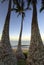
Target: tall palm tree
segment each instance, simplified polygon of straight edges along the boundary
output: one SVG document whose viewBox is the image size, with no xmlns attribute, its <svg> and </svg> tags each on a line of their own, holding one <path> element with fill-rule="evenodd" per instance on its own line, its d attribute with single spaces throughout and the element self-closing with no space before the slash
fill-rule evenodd
<svg viewBox="0 0 44 65">
<path fill-rule="evenodd" d="M 19 38 L 18 45 L 16 53 L 16 55 L 18 59 L 23 58 L 24 60 L 25 56 L 23 54 L 21 47 L 21 41 L 23 28 L 23 21 L 25 16 L 25 12 L 28 8 L 27 7 L 25 8 L 24 4 L 24 0 L 19 0 L 16 2 L 17 1 L 13 2 L 17 4 L 17 5 L 16 9 L 11 9 L 14 10 L 18 10 L 16 12 L 18 13 L 18 17 L 20 15 L 22 15 L 21 27 L 20 32 Z M 30 9 L 30 8 L 29 7 L 29 9 Z"/>
<path fill-rule="evenodd" d="M 10 43 L 9 36 L 9 26 L 10 22 L 11 10 L 12 0 L 8 0 L 9 2 L 7 15 L 5 21 L 4 27 L 1 40 L 2 52 L 1 59 L 4 63 L 4 65 L 16 65 L 16 58 L 13 53 L 12 50 Z M 7 0 L 3 0 L 2 2 L 6 1 Z"/>
<path fill-rule="evenodd" d="M 11 10 L 17 10 L 15 11 L 18 13 L 18 17 L 20 15 L 22 15 L 21 27 L 20 32 L 19 38 L 18 45 L 16 53 L 17 58 L 19 59 L 23 58 L 21 59 L 25 59 L 25 57 L 22 51 L 21 45 L 21 41 L 23 28 L 23 21 L 25 16 L 25 12 L 27 9 L 32 10 L 29 8 L 25 7 L 24 3 L 25 5 L 25 1 L 23 0 L 20 0 L 13 2 L 17 4 L 17 5 L 16 9 L 15 8 Z"/>
<path fill-rule="evenodd" d="M 23 28 L 23 22 L 25 14 L 24 9 L 24 1 L 22 0 L 23 1 L 20 0 L 16 3 L 18 3 L 17 8 L 19 10 L 15 11 L 18 13 L 18 17 L 20 15 L 22 15 L 21 27 L 20 32 L 19 38 L 18 45 L 16 53 L 16 56 L 19 60 L 21 58 L 25 59 L 25 57 L 22 51 L 21 46 L 21 40 Z M 20 6 L 20 4 L 21 4 L 21 5 Z"/>
<path fill-rule="evenodd" d="M 27 65 L 37 65 L 35 64 L 39 65 L 40 61 L 37 60 L 40 58 L 39 56 L 41 52 L 40 50 L 42 49 L 43 45 L 43 44 L 40 34 L 38 25 L 37 14 L 37 9 L 36 4 L 37 6 L 37 0 L 29 0 L 31 1 L 27 3 L 30 3 L 27 5 L 31 5 L 29 4 L 31 3 L 33 7 L 33 14 L 32 18 L 31 31 L 31 38 L 29 50 L 27 61 Z M 39 62 L 39 63 L 38 64 L 38 62 Z"/>
<path fill-rule="evenodd" d="M 7 15 L 6 17 L 4 26 L 2 34 L 1 42 L 5 44 L 2 44 L 8 47 L 5 47 L 9 50 L 6 51 L 9 51 L 11 48 L 9 37 L 9 26 L 11 13 L 10 11 L 11 9 L 11 2 L 12 4 L 11 0 L 9 0 L 9 3 Z M 3 0 L 5 1 L 7 0 Z M 9 47 L 10 49 L 8 49 Z"/>
<path fill-rule="evenodd" d="M 42 4 L 41 2 L 42 5 L 40 11 L 40 12 L 44 10 L 44 0 L 41 0 Z"/>
<path fill-rule="evenodd" d="M 24 14 L 22 12 L 22 17 L 21 26 L 19 38 L 18 45 L 16 53 L 17 58 L 18 58 L 21 59 L 19 58 L 25 59 L 25 57 L 22 51 L 21 46 L 21 40 L 23 28 L 23 24 Z"/>
</svg>

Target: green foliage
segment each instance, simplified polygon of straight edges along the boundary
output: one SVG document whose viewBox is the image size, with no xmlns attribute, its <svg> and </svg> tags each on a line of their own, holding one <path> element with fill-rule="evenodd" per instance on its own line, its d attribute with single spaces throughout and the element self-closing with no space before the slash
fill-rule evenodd
<svg viewBox="0 0 44 65">
<path fill-rule="evenodd" d="M 13 0 L 13 4 L 16 5 L 16 9 L 13 9 L 17 12 L 15 13 L 18 13 L 18 16 L 22 14 L 22 18 L 26 17 L 25 16 L 25 11 L 28 9 L 25 8 L 25 4 L 24 0 Z"/>
<path fill-rule="evenodd" d="M 29 53 L 25 52 L 24 51 L 25 59 L 27 59 L 27 54 Z"/>
<path fill-rule="evenodd" d="M 23 53 L 25 56 L 25 60 L 23 59 L 18 59 L 17 64 L 18 65 L 26 65 L 27 53 L 28 52 L 23 52 Z"/>
<path fill-rule="evenodd" d="M 17 65 L 26 65 L 26 60 L 20 59 L 19 61 L 18 59 Z"/>
</svg>

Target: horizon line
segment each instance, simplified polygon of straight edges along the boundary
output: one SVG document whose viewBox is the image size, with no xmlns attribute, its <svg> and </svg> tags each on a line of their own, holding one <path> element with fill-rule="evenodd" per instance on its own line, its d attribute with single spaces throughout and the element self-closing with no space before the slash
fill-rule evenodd
<svg viewBox="0 0 44 65">
<path fill-rule="evenodd" d="M 22 41 L 30 41 L 31 40 L 31 36 L 29 35 L 30 36 L 24 35 L 26 36 L 22 36 Z M 9 40 L 10 38 L 10 41 L 18 41 L 19 40 L 19 36 L 15 36 L 14 38 L 14 36 L 10 36 Z M 42 33 L 41 38 L 44 43 L 44 34 L 43 35 Z M 1 34 L 0 36 L 0 42 L 1 40 Z"/>
</svg>

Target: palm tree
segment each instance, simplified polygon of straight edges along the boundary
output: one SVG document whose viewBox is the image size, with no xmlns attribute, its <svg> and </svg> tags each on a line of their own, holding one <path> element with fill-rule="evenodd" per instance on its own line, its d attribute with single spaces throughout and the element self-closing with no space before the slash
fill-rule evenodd
<svg viewBox="0 0 44 65">
<path fill-rule="evenodd" d="M 16 53 L 17 58 L 20 59 L 22 58 L 25 59 L 25 55 L 24 57 L 21 47 L 21 40 L 23 28 L 23 21 L 25 16 L 25 12 L 28 8 L 27 7 L 25 8 L 24 4 L 24 0 L 18 0 L 17 2 L 13 2 L 17 4 L 17 5 L 16 9 L 12 9 L 12 10 L 16 10 L 17 14 L 18 12 L 18 16 L 21 15 L 22 15 L 21 27 L 20 32 L 19 38 L 18 45 Z M 29 7 L 29 9 L 30 9 L 30 8 Z"/>
<path fill-rule="evenodd" d="M 9 0 L 8 10 L 5 22 L 3 31 L 1 40 L 2 52 L 1 58 L 4 63 L 4 65 L 16 65 L 16 59 L 12 51 L 11 44 L 10 46 L 9 34 L 9 26 L 10 22 L 11 10 L 12 0 Z M 7 0 L 3 0 L 2 2 L 6 1 Z"/>
<path fill-rule="evenodd" d="M 23 28 L 23 22 L 25 14 L 24 9 L 24 1 L 22 0 L 23 1 L 19 1 L 17 7 L 18 11 L 17 9 L 18 16 L 21 15 L 22 15 L 21 27 L 20 32 L 19 38 L 18 45 L 16 53 L 16 57 L 19 59 L 23 58 L 24 60 L 25 58 L 25 57 L 22 51 L 21 46 L 21 40 Z M 21 7 L 20 5 L 21 3 Z"/>
<path fill-rule="evenodd" d="M 9 39 L 9 26 L 11 13 L 10 11 L 11 9 L 11 0 L 9 0 L 9 3 L 8 10 L 5 22 L 3 31 L 2 35 L 1 42 L 4 43 L 5 47 L 7 45 L 7 47 L 6 47 L 8 50 L 6 51 L 8 51 L 12 48 L 11 47 Z M 11 48 L 9 49 L 7 48 Z M 4 1 L 5 1 L 6 0 L 4 0 Z"/>
<path fill-rule="evenodd" d="M 29 3 L 28 6 L 29 8 L 30 2 L 32 4 L 33 8 L 33 14 L 32 18 L 31 31 L 31 38 L 29 50 L 27 61 L 27 65 L 37 65 L 35 64 L 39 65 L 40 61 L 37 59 L 41 58 L 39 56 L 41 52 L 40 50 L 42 49 L 43 45 L 43 44 L 40 34 L 38 25 L 37 14 L 37 9 L 36 4 L 37 6 L 37 0 L 29 0 L 31 1 L 27 3 Z M 39 63 L 38 64 L 38 62 L 39 62 Z"/>
<path fill-rule="evenodd" d="M 24 14 L 22 12 L 22 17 L 21 26 L 19 38 L 18 45 L 16 53 L 17 58 L 20 58 L 25 59 L 25 57 L 22 51 L 21 46 L 21 40 L 23 28 L 23 24 Z"/>
<path fill-rule="evenodd" d="M 44 0 L 42 0 L 42 5 L 40 11 L 40 12 L 44 10 Z"/>
<path fill-rule="evenodd" d="M 25 4 L 24 0 L 17 0 L 19 1 L 15 1 L 13 2 L 17 4 L 17 5 L 16 9 L 15 8 L 11 10 L 17 10 L 15 11 L 18 13 L 18 17 L 20 15 L 22 15 L 21 27 L 20 32 L 19 38 L 18 45 L 16 53 L 16 57 L 19 59 L 22 59 L 20 58 L 25 59 L 25 57 L 22 51 L 21 46 L 21 41 L 23 28 L 23 21 L 25 16 L 25 12 L 27 9 L 31 10 L 31 8 L 29 8 L 25 7 L 24 2 Z"/>
</svg>

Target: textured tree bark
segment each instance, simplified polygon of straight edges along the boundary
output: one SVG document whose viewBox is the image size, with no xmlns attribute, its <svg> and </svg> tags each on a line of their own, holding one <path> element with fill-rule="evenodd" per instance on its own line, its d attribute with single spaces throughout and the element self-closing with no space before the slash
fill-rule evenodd
<svg viewBox="0 0 44 65">
<path fill-rule="evenodd" d="M 37 14 L 37 10 L 36 5 L 37 4 L 33 5 L 33 14 L 32 21 L 31 34 L 31 42 L 29 43 L 39 45 L 43 45 L 42 40 L 40 34 L 39 27 L 38 27 Z"/>
<path fill-rule="evenodd" d="M 0 54 L 0 64 L 1 62 L 2 61 L 4 65 L 17 65 L 16 61 L 17 61 L 15 56 L 14 55 L 10 44 L 9 35 L 9 28 L 10 20 L 11 12 L 11 8 L 12 0 L 9 0 L 9 3 L 8 10 L 5 22 L 3 31 L 1 41 Z"/>
<path fill-rule="evenodd" d="M 22 17 L 21 26 L 20 33 L 19 37 L 18 46 L 16 53 L 16 56 L 18 59 L 22 59 L 20 58 L 25 59 L 25 57 L 22 51 L 21 44 L 21 40 L 23 28 L 23 19 Z"/>
<path fill-rule="evenodd" d="M 43 53 L 44 55 L 43 48 L 43 43 L 41 38 L 40 33 L 38 26 L 37 15 L 37 11 L 36 4 L 33 4 L 33 12 L 32 21 L 31 34 L 31 38 L 29 50 L 27 61 L 27 65 L 39 65 L 40 64 L 41 65 L 39 60 L 42 56 L 43 55 L 39 53 Z M 42 60 L 41 59 L 41 61 L 42 61 Z"/>
<path fill-rule="evenodd" d="M 9 27 L 10 21 L 11 11 L 10 13 L 11 7 L 11 0 L 9 0 L 9 3 L 8 10 L 5 22 L 3 31 L 1 41 L 2 42 L 5 49 L 7 49 L 6 53 L 8 51 L 9 52 L 11 48 L 9 37 Z"/>
</svg>

